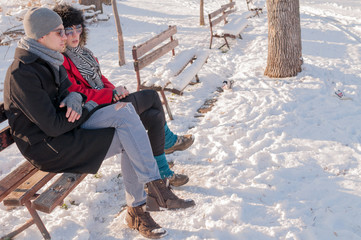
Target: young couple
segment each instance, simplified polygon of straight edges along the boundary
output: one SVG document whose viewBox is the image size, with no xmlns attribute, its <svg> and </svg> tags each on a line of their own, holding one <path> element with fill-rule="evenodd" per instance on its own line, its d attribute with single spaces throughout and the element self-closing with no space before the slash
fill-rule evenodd
<svg viewBox="0 0 361 240">
<path fill-rule="evenodd" d="M 66 52 L 69 65 L 73 63 L 80 73 L 79 77 L 83 77 L 95 93 L 103 91 L 107 92 L 106 88 L 112 88 L 111 100 L 97 103 L 98 98 L 80 91 L 69 92 L 73 86 L 69 80 L 67 72 L 63 66 L 64 58 L 61 53 L 64 49 L 68 38 L 73 39 L 85 32 L 83 22 L 67 22 L 64 30 L 62 18 L 52 10 L 45 8 L 32 8 L 26 14 L 23 20 L 25 35 L 20 41 L 15 53 L 14 60 L 7 72 L 4 87 L 4 104 L 12 135 L 19 149 L 26 159 L 41 170 L 52 172 L 96 173 L 105 158 L 121 153 L 121 165 L 128 207 L 126 221 L 129 227 L 136 229 L 145 237 L 154 238 L 161 238 L 167 233 L 152 218 L 148 211 L 156 211 L 162 208 L 169 209 L 187 208 L 195 205 L 194 201 L 180 199 L 170 190 L 169 181 L 176 174 L 166 176 L 156 160 L 157 156 L 164 154 L 164 142 L 168 142 L 166 135 L 173 135 L 166 125 L 162 105 L 158 106 L 159 99 L 151 92 L 130 94 L 124 89 L 108 85 L 101 74 L 98 66 L 90 52 L 84 48 L 72 44 Z M 184 142 L 194 142 L 192 137 L 177 137 L 172 151 L 185 146 Z M 152 104 L 144 106 L 147 102 L 143 98 L 153 99 Z M 67 9 L 75 11 L 68 6 L 63 6 L 62 10 Z M 144 184 L 148 186 L 148 194 L 145 193 Z M 73 76 L 76 82 L 81 81 Z M 158 121 L 163 124 L 160 128 Z"/>
</svg>

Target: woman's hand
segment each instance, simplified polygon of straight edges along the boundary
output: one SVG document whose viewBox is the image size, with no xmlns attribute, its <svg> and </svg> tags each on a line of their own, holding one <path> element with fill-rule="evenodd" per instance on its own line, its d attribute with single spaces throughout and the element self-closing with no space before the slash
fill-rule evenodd
<svg viewBox="0 0 361 240">
<path fill-rule="evenodd" d="M 121 86 L 116 87 L 113 91 L 113 101 L 116 102 L 128 96 L 129 95 L 129 91 L 125 88 L 127 87 Z"/>
</svg>

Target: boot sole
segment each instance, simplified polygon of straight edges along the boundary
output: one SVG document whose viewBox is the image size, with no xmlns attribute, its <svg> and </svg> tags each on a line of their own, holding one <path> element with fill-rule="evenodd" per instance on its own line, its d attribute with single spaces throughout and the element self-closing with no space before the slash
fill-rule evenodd
<svg viewBox="0 0 361 240">
<path fill-rule="evenodd" d="M 155 211 L 173 210 L 184 209 L 189 208 L 195 206 L 195 204 L 193 200 L 187 201 L 185 202 L 193 202 L 193 204 L 191 204 L 188 206 L 172 208 L 168 207 L 167 208 L 161 207 L 159 205 L 156 199 L 157 198 L 152 197 L 148 195 L 147 198 L 146 206 L 146 210 L 150 212 Z M 171 202 L 173 200 L 169 200 L 166 202 L 170 201 Z"/>
<path fill-rule="evenodd" d="M 138 229 L 131 227 L 128 226 L 129 228 L 136 231 L 141 235 L 144 237 L 145 237 L 149 239 L 159 239 L 164 237 L 168 235 L 168 233 L 165 229 L 164 231 L 165 231 L 162 235 L 154 236 L 149 236 L 145 234 L 142 234 Z"/>
<path fill-rule="evenodd" d="M 184 185 L 188 183 L 189 181 L 189 177 L 187 180 L 179 184 L 174 184 L 170 181 L 169 180 L 170 185 L 174 186 L 175 187 L 179 187 Z"/>
<path fill-rule="evenodd" d="M 149 236 L 145 234 L 142 234 L 139 230 L 132 226 L 128 222 L 125 216 L 124 220 L 123 220 L 125 225 L 126 225 L 131 229 L 136 231 L 141 235 L 147 238 L 152 239 L 158 239 L 162 238 L 167 235 L 168 235 L 168 232 L 167 231 L 163 229 L 165 232 L 163 234 L 155 236 Z"/>
</svg>

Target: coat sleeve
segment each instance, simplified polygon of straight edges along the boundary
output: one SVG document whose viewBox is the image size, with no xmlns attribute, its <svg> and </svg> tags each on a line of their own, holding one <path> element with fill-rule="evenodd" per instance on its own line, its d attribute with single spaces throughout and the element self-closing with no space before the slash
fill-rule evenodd
<svg viewBox="0 0 361 240">
<path fill-rule="evenodd" d="M 81 75 L 75 66 L 71 63 L 69 58 L 65 57 L 64 66 L 67 71 L 68 77 L 72 84 L 69 88 L 68 87 L 69 92 L 74 92 L 73 91 L 82 93 L 87 96 L 87 101 L 91 100 L 95 102 L 100 105 L 100 104 L 104 104 L 111 103 L 112 101 L 114 85 L 109 82 L 104 76 L 102 76 L 102 80 L 104 84 L 104 88 L 99 90 L 97 89 L 92 89 L 87 83 L 86 85 L 86 81 Z"/>
<path fill-rule="evenodd" d="M 31 71 L 27 71 L 26 69 L 22 69 L 14 72 L 11 76 L 10 96 L 13 103 L 35 124 L 46 134 L 52 137 L 56 137 L 74 129 L 80 125 L 88 118 L 89 112 L 86 108 L 83 107 L 81 118 L 73 123 L 69 122 L 65 115 L 66 111 L 66 108 L 59 108 L 59 106 L 54 106 L 53 102 L 48 93 L 42 86 L 42 82 L 39 75 Z"/>
</svg>

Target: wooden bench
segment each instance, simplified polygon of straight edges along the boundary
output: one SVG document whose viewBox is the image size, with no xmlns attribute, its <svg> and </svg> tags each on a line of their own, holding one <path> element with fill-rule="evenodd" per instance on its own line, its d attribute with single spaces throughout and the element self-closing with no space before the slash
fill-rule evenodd
<svg viewBox="0 0 361 240">
<path fill-rule="evenodd" d="M 28 161 L 24 161 L 23 163 L 0 180 L 0 200 L 5 206 L 13 208 L 13 207 L 24 206 L 27 208 L 31 218 L 24 224 L 5 236 L 1 237 L 1 240 L 11 239 L 35 223 L 42 235 L 44 239 L 51 239 L 50 235 L 37 212 L 40 211 L 47 213 L 51 213 L 55 207 L 62 204 L 65 197 L 84 179 L 87 174 L 83 174 L 65 173 L 59 174 L 40 171 L 36 168 Z M 2 151 L 14 143 L 14 141 L 10 133 L 10 127 L 8 126 L 0 130 L 0 151 Z M 0 102 L 0 121 L 1 123 L 7 120 L 4 110 L 4 104 Z M 42 189 L 42 187 L 55 177 L 59 177 L 46 189 Z M 39 189 L 42 193 L 38 194 Z"/>
<path fill-rule="evenodd" d="M 262 0 L 246 0 L 247 4 L 247 7 L 249 11 L 251 11 L 255 12 L 255 16 L 256 14 L 259 18 L 259 13 L 263 13 L 263 8 L 265 4 Z"/>
<path fill-rule="evenodd" d="M 227 20 L 230 14 L 236 12 L 235 6 L 235 2 L 231 2 L 221 6 L 221 8 L 208 14 L 211 35 L 210 44 L 210 50 L 212 46 L 212 42 L 214 37 L 219 38 L 223 38 L 226 42 L 220 48 L 227 44 L 228 49 L 230 48 L 227 39 L 228 37 L 235 39 L 237 35 L 242 40 L 241 32 L 247 27 L 248 23 L 247 18 L 239 16 L 234 16 L 231 20 Z M 224 25 L 215 29 L 216 25 L 223 21 Z"/>
<path fill-rule="evenodd" d="M 132 53 L 134 61 L 134 69 L 136 73 L 137 83 L 137 91 L 144 89 L 152 89 L 160 92 L 163 104 L 165 105 L 170 120 L 174 120 L 164 91 L 168 91 L 180 95 L 182 95 L 185 88 L 190 84 L 198 83 L 199 79 L 197 74 L 209 56 L 209 50 L 196 49 L 196 48 L 185 50 L 175 55 L 175 48 L 179 45 L 178 40 L 173 37 L 177 31 L 176 26 L 169 26 L 168 29 L 155 36 L 143 43 L 137 46 L 133 46 Z M 153 74 L 141 80 L 140 74 L 140 70 L 144 68 L 163 56 L 168 53 L 171 53 L 172 57 L 170 62 L 155 70 Z M 192 82 L 195 77 L 196 82 Z"/>
</svg>

